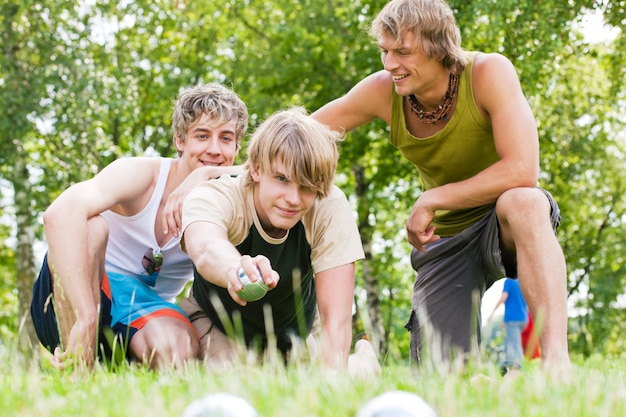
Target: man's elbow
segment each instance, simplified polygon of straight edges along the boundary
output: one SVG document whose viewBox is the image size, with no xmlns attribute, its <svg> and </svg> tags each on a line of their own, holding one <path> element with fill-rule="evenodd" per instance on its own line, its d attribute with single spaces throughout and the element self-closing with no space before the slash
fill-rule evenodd
<svg viewBox="0 0 626 417">
<path fill-rule="evenodd" d="M 537 185 L 539 178 L 539 166 L 530 166 L 526 164 L 521 163 L 509 170 L 509 173 L 507 183 L 513 186 L 512 188 L 523 187 L 533 187 Z"/>
<path fill-rule="evenodd" d="M 46 209 L 42 217 L 44 228 L 44 230 L 52 230 L 59 227 L 60 223 L 68 216 L 68 211 L 60 201 L 56 200 Z"/>
</svg>

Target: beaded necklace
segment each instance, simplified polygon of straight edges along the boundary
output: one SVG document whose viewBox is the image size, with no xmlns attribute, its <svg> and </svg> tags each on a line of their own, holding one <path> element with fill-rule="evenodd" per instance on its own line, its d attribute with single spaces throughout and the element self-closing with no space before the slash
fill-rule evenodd
<svg viewBox="0 0 626 417">
<path fill-rule="evenodd" d="M 449 82 L 448 89 L 440 104 L 435 111 L 426 112 L 421 104 L 413 94 L 408 97 L 411 109 L 418 117 L 420 121 L 425 124 L 431 124 L 435 125 L 438 121 L 446 121 L 448 118 L 448 112 L 451 108 L 457 95 L 458 89 L 458 75 L 452 72 L 451 71 Z"/>
</svg>

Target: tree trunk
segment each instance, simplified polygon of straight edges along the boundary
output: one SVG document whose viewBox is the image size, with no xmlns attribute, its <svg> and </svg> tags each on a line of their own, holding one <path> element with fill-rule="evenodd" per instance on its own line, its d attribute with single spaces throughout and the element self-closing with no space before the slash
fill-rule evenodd
<svg viewBox="0 0 626 417">
<path fill-rule="evenodd" d="M 28 169 L 23 158 L 18 158 L 13 171 L 14 175 L 12 179 L 16 211 L 17 244 L 16 251 L 17 279 L 17 288 L 18 292 L 20 329 L 18 337 L 18 347 L 25 355 L 30 356 L 33 352 L 38 342 L 30 314 L 30 302 L 32 294 L 32 288 L 36 274 L 33 245 L 35 240 L 33 210 Z"/>
<path fill-rule="evenodd" d="M 363 167 L 354 164 L 353 171 L 355 177 L 358 206 L 358 225 L 366 258 L 362 262 L 362 270 L 364 283 L 366 291 L 366 299 L 367 305 L 366 316 L 361 317 L 365 327 L 365 331 L 370 333 L 370 339 L 376 351 L 383 355 L 386 353 L 386 336 L 383 324 L 379 294 L 380 290 L 377 278 L 373 275 L 371 266 L 372 258 L 372 246 L 373 228 L 369 221 L 370 204 L 369 203 L 370 199 L 368 195 L 369 188 Z"/>
</svg>

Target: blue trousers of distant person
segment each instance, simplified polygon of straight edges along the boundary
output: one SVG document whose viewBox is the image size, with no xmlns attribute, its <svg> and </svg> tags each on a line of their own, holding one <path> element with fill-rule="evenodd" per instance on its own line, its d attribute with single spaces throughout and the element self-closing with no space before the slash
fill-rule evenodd
<svg viewBox="0 0 626 417">
<path fill-rule="evenodd" d="M 521 367 L 524 356 L 522 345 L 521 335 L 527 323 L 524 321 L 509 321 L 505 323 L 505 355 L 506 365 Z"/>
</svg>

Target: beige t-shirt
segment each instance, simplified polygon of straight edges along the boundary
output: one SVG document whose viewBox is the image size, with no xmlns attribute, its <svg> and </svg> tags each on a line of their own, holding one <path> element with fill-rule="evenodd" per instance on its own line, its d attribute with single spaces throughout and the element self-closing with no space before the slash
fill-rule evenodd
<svg viewBox="0 0 626 417">
<path fill-rule="evenodd" d="M 230 242 L 237 246 L 248 236 L 250 228 L 253 224 L 266 242 L 272 244 L 279 244 L 287 239 L 289 234 L 279 239 L 272 238 L 264 232 L 254 208 L 252 188 L 241 185 L 242 177 L 223 176 L 217 179 L 204 182 L 194 189 L 185 200 L 183 208 L 183 234 L 189 224 L 198 221 L 206 221 L 219 225 L 227 231 Z M 317 201 L 302 220 L 306 233 L 307 240 L 311 247 L 311 261 L 314 271 L 318 272 L 357 261 L 364 258 L 363 248 L 353 212 L 343 192 L 338 187 L 334 186 L 327 197 Z M 181 242 L 182 250 L 186 251 L 183 238 Z"/>
</svg>

